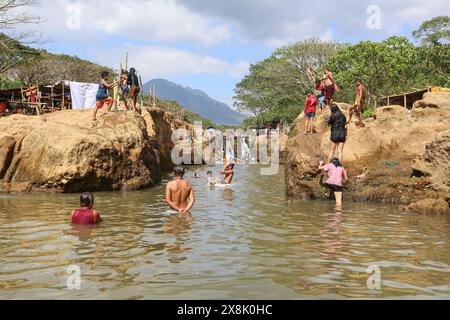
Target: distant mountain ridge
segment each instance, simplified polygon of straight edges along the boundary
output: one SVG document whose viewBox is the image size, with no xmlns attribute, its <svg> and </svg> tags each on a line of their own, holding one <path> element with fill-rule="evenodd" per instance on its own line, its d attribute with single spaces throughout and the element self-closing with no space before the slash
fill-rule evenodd
<svg viewBox="0 0 450 320">
<path fill-rule="evenodd" d="M 150 92 L 150 85 L 155 85 L 158 98 L 165 100 L 169 100 L 176 101 L 184 107 L 196 113 L 204 118 L 209 119 L 220 125 L 229 125 L 233 126 L 241 124 L 248 117 L 230 108 L 227 104 L 213 99 L 201 90 L 188 88 L 163 79 L 155 79 L 143 84 L 144 92 Z"/>
</svg>

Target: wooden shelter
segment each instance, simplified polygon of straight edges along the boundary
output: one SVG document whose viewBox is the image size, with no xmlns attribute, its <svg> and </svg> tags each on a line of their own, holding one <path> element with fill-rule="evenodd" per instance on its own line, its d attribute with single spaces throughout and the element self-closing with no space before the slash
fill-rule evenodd
<svg viewBox="0 0 450 320">
<path fill-rule="evenodd" d="M 0 90 L 0 99 L 6 103 L 6 107 L 9 111 L 9 113 L 39 114 L 47 112 L 52 112 L 56 110 L 69 109 L 71 108 L 70 101 L 70 88 L 66 82 L 63 81 L 53 86 L 43 86 L 23 87 Z"/>
<path fill-rule="evenodd" d="M 425 93 L 433 91 L 434 87 L 428 87 L 424 89 L 412 89 L 416 91 L 382 97 L 378 97 L 374 96 L 373 99 L 375 102 L 375 108 L 392 105 L 399 105 L 404 107 L 408 109 L 412 109 L 413 105 L 417 101 L 422 100 Z"/>
</svg>

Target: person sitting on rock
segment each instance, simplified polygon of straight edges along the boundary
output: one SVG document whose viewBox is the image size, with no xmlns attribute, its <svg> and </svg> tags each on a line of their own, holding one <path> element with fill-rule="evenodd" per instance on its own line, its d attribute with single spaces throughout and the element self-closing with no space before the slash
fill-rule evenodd
<svg viewBox="0 0 450 320">
<path fill-rule="evenodd" d="M 347 173 L 345 169 L 343 168 L 341 162 L 336 157 L 332 162 L 326 165 L 325 166 L 322 160 L 319 165 L 319 170 L 323 170 L 328 173 L 329 178 L 326 181 L 324 185 L 329 189 L 331 193 L 333 193 L 336 200 L 336 207 L 342 207 L 343 191 L 343 187 L 346 182 L 347 184 L 348 178 Z"/>
<path fill-rule="evenodd" d="M 73 224 L 80 225 L 92 225 L 100 223 L 102 220 L 100 214 L 93 210 L 94 200 L 94 194 L 86 192 L 80 196 L 80 202 L 81 208 L 73 211 L 71 215 L 71 220 Z"/>
</svg>

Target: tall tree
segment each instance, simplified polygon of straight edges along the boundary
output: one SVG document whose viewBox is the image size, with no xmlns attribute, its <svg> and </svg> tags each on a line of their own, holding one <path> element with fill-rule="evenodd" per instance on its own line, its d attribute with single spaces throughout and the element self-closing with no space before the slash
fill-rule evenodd
<svg viewBox="0 0 450 320">
<path fill-rule="evenodd" d="M 424 45 L 433 45 L 435 46 L 442 45 L 450 42 L 450 16 L 439 16 L 427 21 L 426 21 L 420 26 L 418 30 L 414 31 L 413 34 L 414 38 L 419 41 Z"/>
</svg>

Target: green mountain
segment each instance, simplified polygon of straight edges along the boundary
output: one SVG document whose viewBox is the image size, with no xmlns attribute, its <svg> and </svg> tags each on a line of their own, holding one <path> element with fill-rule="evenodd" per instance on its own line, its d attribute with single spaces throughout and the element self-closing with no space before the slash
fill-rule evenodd
<svg viewBox="0 0 450 320">
<path fill-rule="evenodd" d="M 187 109 L 190 110 L 204 118 L 211 120 L 217 124 L 233 126 L 241 124 L 248 117 L 232 109 L 226 104 L 215 100 L 211 98 L 205 93 L 201 91 L 181 86 L 163 79 L 154 79 L 143 85 L 145 93 L 150 92 L 150 86 L 155 85 L 158 98 L 165 100 L 171 100 L 177 102 Z"/>
</svg>

